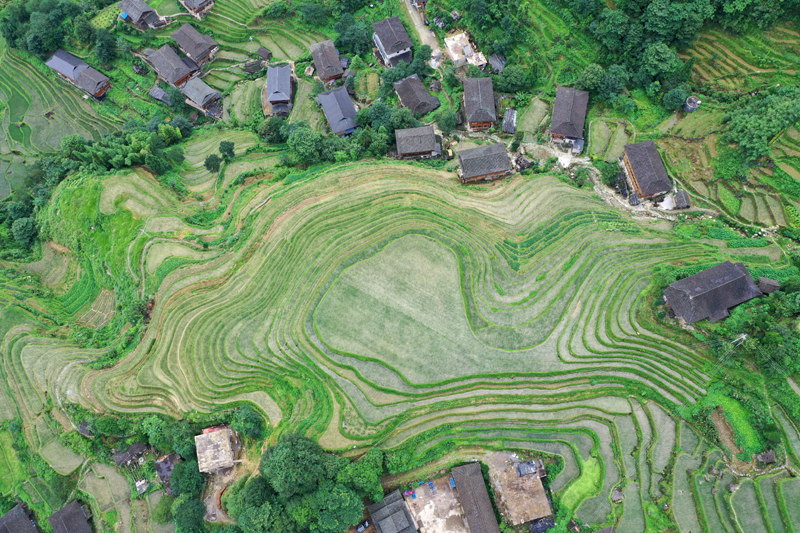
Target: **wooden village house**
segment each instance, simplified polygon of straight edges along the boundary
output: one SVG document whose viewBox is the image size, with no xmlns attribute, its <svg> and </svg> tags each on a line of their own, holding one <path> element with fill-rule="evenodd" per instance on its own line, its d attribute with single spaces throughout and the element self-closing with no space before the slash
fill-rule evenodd
<svg viewBox="0 0 800 533">
<path fill-rule="evenodd" d="M 496 110 L 492 82 L 492 78 L 465 78 L 463 82 L 464 88 L 464 107 L 465 119 L 470 130 L 475 131 L 490 129 L 496 120 Z"/>
<path fill-rule="evenodd" d="M 122 0 L 118 5 L 121 10 L 120 18 L 127 23 L 142 31 L 149 29 L 153 29 L 160 28 L 166 25 L 166 19 L 158 15 L 157 11 L 152 8 L 142 0 Z"/>
<path fill-rule="evenodd" d="M 32 513 L 20 504 L 18 504 L 7 513 L 0 517 L 0 533 L 38 533 L 38 530 L 32 518 Z"/>
<path fill-rule="evenodd" d="M 289 64 L 275 66 L 269 66 L 267 70 L 267 77 L 264 92 L 265 104 L 263 107 L 265 116 L 279 116 L 287 118 L 292 110 L 293 83 L 292 68 Z"/>
<path fill-rule="evenodd" d="M 181 89 L 182 94 L 186 97 L 186 103 L 202 112 L 207 116 L 214 118 L 221 118 L 223 110 L 222 105 L 222 95 L 217 91 L 198 78 L 191 78 Z"/>
<path fill-rule="evenodd" d="M 202 34 L 190 24 L 185 24 L 171 35 L 185 55 L 201 66 L 213 60 L 214 56 L 219 49 L 217 42 L 212 37 Z"/>
<path fill-rule="evenodd" d="M 182 5 L 193 15 L 200 21 L 214 6 L 214 0 L 179 0 Z"/>
<path fill-rule="evenodd" d="M 648 199 L 664 194 L 672 189 L 672 184 L 661 159 L 654 141 L 650 140 L 624 146 L 623 164 L 633 193 L 637 195 L 639 199 Z"/>
<path fill-rule="evenodd" d="M 320 105 L 333 133 L 339 136 L 349 135 L 354 131 L 356 126 L 355 122 L 356 110 L 345 87 L 343 86 L 332 90 L 321 93 L 317 96 L 315 101 Z"/>
<path fill-rule="evenodd" d="M 562 143 L 572 146 L 574 152 L 579 153 L 583 150 L 585 121 L 589 99 L 589 93 L 566 87 L 558 86 L 553 107 L 550 132 L 552 142 Z"/>
<path fill-rule="evenodd" d="M 46 65 L 56 71 L 61 77 L 94 97 L 99 99 L 103 97 L 110 88 L 109 78 L 81 60 L 62 50 L 57 50 L 55 54 L 46 62 Z"/>
<path fill-rule="evenodd" d="M 395 16 L 373 23 L 373 41 L 379 52 L 384 64 L 390 67 L 396 66 L 400 61 L 404 61 L 410 65 L 412 58 L 412 42 L 399 17 Z"/>
<path fill-rule="evenodd" d="M 50 524 L 54 533 L 92 533 L 92 529 L 89 521 L 90 513 L 76 500 L 73 501 L 49 517 Z"/>
<path fill-rule="evenodd" d="M 181 58 L 170 45 L 165 45 L 157 50 L 147 49 L 144 52 L 146 58 L 156 72 L 163 80 L 172 85 L 179 87 L 186 83 L 192 76 L 200 70 L 196 63 L 189 58 Z"/>
<path fill-rule="evenodd" d="M 733 263 L 727 261 L 696 274 L 674 282 L 664 290 L 664 299 L 675 314 L 689 324 L 705 319 L 716 322 L 729 316 L 729 309 L 762 295 L 750 274 L 742 263 Z"/>
<path fill-rule="evenodd" d="M 398 81 L 393 84 L 396 93 L 402 105 L 410 109 L 415 116 L 422 116 L 440 107 L 440 103 L 438 99 L 432 96 L 427 90 L 417 75 L 415 74 Z"/>
<path fill-rule="evenodd" d="M 493 180 L 509 174 L 512 170 L 510 159 L 503 144 L 492 144 L 470 149 L 462 150 L 458 152 L 458 159 L 460 168 L 459 173 L 462 183 L 466 183 L 484 180 Z"/>
<path fill-rule="evenodd" d="M 432 125 L 421 127 L 395 130 L 396 143 L 397 149 L 397 157 L 405 159 L 438 157 L 441 153 L 440 145 L 436 141 L 436 136 Z"/>
<path fill-rule="evenodd" d="M 480 463 L 473 462 L 466 465 L 453 468 L 451 472 L 467 524 L 470 533 L 500 533 L 500 531 L 482 473 Z"/>
<path fill-rule="evenodd" d="M 322 81 L 326 83 L 342 77 L 344 71 L 339 60 L 339 54 L 334 45 L 333 40 L 329 40 L 311 45 L 310 49 L 317 74 Z"/>
</svg>

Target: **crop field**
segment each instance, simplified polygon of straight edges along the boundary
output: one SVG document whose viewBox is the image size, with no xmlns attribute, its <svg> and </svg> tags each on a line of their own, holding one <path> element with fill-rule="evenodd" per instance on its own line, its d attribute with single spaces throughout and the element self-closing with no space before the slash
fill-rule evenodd
<svg viewBox="0 0 800 533">
<path fill-rule="evenodd" d="M 0 159 L 14 151 L 27 155 L 35 155 L 42 152 L 50 152 L 60 148 L 61 138 L 66 135 L 77 134 L 96 140 L 105 134 L 118 129 L 121 125 L 101 116 L 82 98 L 77 90 L 56 78 L 52 73 L 45 74 L 20 55 L 6 48 L 5 44 L 0 38 L 0 95 L 8 105 L 5 111 L 0 113 Z"/>
</svg>

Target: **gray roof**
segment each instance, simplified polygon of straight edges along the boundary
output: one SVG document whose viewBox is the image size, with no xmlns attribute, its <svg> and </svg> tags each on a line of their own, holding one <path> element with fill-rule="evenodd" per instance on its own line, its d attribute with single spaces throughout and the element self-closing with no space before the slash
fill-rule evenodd
<svg viewBox="0 0 800 533">
<path fill-rule="evenodd" d="M 468 122 L 487 122 L 496 120 L 496 110 L 495 106 L 492 82 L 492 78 L 464 78 L 465 117 Z"/>
<path fill-rule="evenodd" d="M 551 133 L 556 134 L 575 139 L 584 139 L 584 127 L 590 93 L 558 85 L 556 97 L 553 107 L 551 126 Z"/>
<path fill-rule="evenodd" d="M 54 533 L 93 533 L 83 508 L 78 501 L 73 501 L 49 517 L 49 521 L 53 529 Z"/>
<path fill-rule="evenodd" d="M 171 477 L 174 467 L 181 459 L 180 455 L 175 452 L 171 454 L 163 457 L 157 460 L 155 464 L 156 472 L 162 484 L 167 484 Z"/>
<path fill-rule="evenodd" d="M 76 85 L 87 92 L 93 95 L 100 91 L 109 81 L 109 78 L 92 67 L 88 67 L 80 72 L 76 81 Z"/>
<path fill-rule="evenodd" d="M 132 444 L 124 451 L 111 455 L 117 467 L 121 466 L 137 458 L 144 453 L 147 448 L 146 444 L 141 442 L 137 442 Z"/>
<path fill-rule="evenodd" d="M 657 148 L 654 141 L 650 140 L 624 146 L 624 148 L 640 188 L 643 196 L 649 196 L 668 191 L 672 188 L 672 184 L 661 159 Z"/>
<path fill-rule="evenodd" d="M 199 10 L 203 8 L 209 4 L 211 0 L 184 0 L 185 4 L 190 8 L 195 11 Z"/>
<path fill-rule="evenodd" d="M 385 496 L 382 501 L 371 505 L 367 506 L 370 516 L 375 527 L 379 533 L 416 533 L 417 529 L 404 500 L 398 490 L 395 491 Z"/>
<path fill-rule="evenodd" d="M 31 519 L 22 506 L 18 504 L 7 513 L 0 518 L 0 533 L 38 533 L 37 529 L 33 524 Z"/>
<path fill-rule="evenodd" d="M 256 53 L 263 60 L 270 60 L 272 56 L 272 52 L 268 49 L 262 46 L 260 47 L 259 47 Z"/>
<path fill-rule="evenodd" d="M 681 189 L 676 192 L 675 197 L 675 207 L 678 209 L 687 209 L 691 207 L 690 197 L 686 191 Z"/>
<path fill-rule="evenodd" d="M 155 99 L 163 102 L 168 105 L 172 105 L 170 99 L 166 92 L 161 88 L 157 86 L 154 86 L 149 93 L 149 96 Z"/>
<path fill-rule="evenodd" d="M 77 79 L 79 73 L 83 70 L 90 68 L 88 64 L 81 60 L 62 50 L 57 50 L 53 56 L 46 62 L 47 66 L 54 69 L 59 73 L 74 81 Z"/>
<path fill-rule="evenodd" d="M 182 60 L 170 45 L 165 45 L 157 50 L 149 49 L 145 51 L 147 58 L 159 75 L 169 83 L 173 84 L 199 69 L 197 67 L 193 67 L 185 61 Z"/>
<path fill-rule="evenodd" d="M 527 475 L 536 474 L 538 470 L 536 464 L 532 461 L 521 463 L 517 466 L 517 472 L 520 477 Z"/>
<path fill-rule="evenodd" d="M 510 108 L 506 108 L 505 111 L 502 126 L 502 130 L 504 133 L 513 134 L 516 132 L 517 117 L 517 113 L 515 109 Z"/>
<path fill-rule="evenodd" d="M 675 314 L 691 324 L 707 318 L 712 322 L 728 317 L 728 309 L 762 295 L 752 277 L 742 263 L 733 263 L 727 261 L 706 270 L 673 283 L 663 291 L 665 299 Z"/>
<path fill-rule="evenodd" d="M 342 133 L 355 128 L 355 124 L 356 110 L 347 92 L 346 88 L 343 86 L 333 90 L 321 93 L 316 98 L 316 102 L 322 106 L 324 113 L 333 133 Z"/>
<path fill-rule="evenodd" d="M 221 94 L 209 86 L 203 81 L 197 78 L 192 78 L 181 88 L 181 92 L 191 101 L 203 107 L 215 99 L 221 98 Z"/>
<path fill-rule="evenodd" d="M 475 462 L 464 466 L 453 468 L 452 473 L 470 533 L 499 533 L 499 529 L 489 497 L 479 463 Z"/>
<path fill-rule="evenodd" d="M 287 64 L 276 66 L 269 66 L 267 70 L 267 79 L 266 83 L 267 99 L 270 102 L 282 102 L 291 100 L 291 66 Z"/>
<path fill-rule="evenodd" d="M 149 5 L 142 0 L 122 0 L 118 5 L 122 11 L 128 14 L 134 23 L 140 23 L 145 16 L 146 15 L 154 11 Z"/>
<path fill-rule="evenodd" d="M 489 56 L 488 61 L 494 70 L 499 73 L 503 73 L 505 62 L 505 58 L 497 54 L 493 54 Z"/>
<path fill-rule="evenodd" d="M 311 45 L 310 50 L 311 51 L 317 73 L 321 79 L 325 80 L 341 76 L 343 72 L 339 59 L 339 55 L 332 40 L 329 40 Z"/>
<path fill-rule="evenodd" d="M 764 452 L 763 452 L 756 455 L 757 460 L 762 463 L 771 464 L 776 462 L 776 454 L 774 450 L 769 450 Z"/>
<path fill-rule="evenodd" d="M 780 281 L 764 277 L 759 277 L 757 286 L 760 291 L 765 294 L 770 294 L 776 291 L 780 290 Z"/>
<path fill-rule="evenodd" d="M 387 54 L 391 55 L 412 47 L 412 42 L 405 28 L 397 15 L 389 18 L 373 23 L 374 32 Z"/>
<path fill-rule="evenodd" d="M 506 171 L 510 171 L 512 167 L 504 145 L 502 144 L 492 144 L 481 146 L 476 148 L 463 150 L 458 152 L 458 158 L 462 173 L 462 177 L 465 179 Z"/>
<path fill-rule="evenodd" d="M 439 100 L 431 95 L 420 80 L 417 73 L 392 84 L 403 106 L 409 108 L 414 114 L 418 113 L 424 115 L 436 109 L 440 106 Z"/>
<path fill-rule="evenodd" d="M 201 61 L 208 57 L 212 50 L 218 46 L 217 42 L 210 36 L 202 34 L 191 25 L 187 23 L 170 35 L 185 53 L 197 61 Z"/>
<path fill-rule="evenodd" d="M 395 130 L 398 155 L 435 152 L 436 148 L 436 140 L 433 125 L 421 127 Z"/>
</svg>

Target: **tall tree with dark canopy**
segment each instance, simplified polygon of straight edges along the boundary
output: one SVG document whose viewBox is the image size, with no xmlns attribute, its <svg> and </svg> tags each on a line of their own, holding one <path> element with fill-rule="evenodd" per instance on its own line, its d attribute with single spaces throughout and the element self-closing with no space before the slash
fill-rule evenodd
<svg viewBox="0 0 800 533">
<path fill-rule="evenodd" d="M 281 498 L 286 499 L 314 491 L 325 478 L 325 469 L 323 465 L 323 452 L 319 444 L 309 438 L 295 434 L 283 434 L 275 446 L 270 447 L 262 457 L 260 468 L 262 476 L 269 480 L 272 486 Z"/>
</svg>

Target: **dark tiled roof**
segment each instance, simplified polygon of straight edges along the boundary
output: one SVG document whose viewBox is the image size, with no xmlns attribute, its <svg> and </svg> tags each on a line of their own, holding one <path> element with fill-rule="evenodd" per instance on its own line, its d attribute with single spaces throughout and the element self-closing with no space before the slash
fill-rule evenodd
<svg viewBox="0 0 800 533">
<path fill-rule="evenodd" d="M 181 461 L 181 457 L 177 453 L 173 453 L 160 459 L 155 464 L 157 474 L 162 484 L 167 484 L 171 477 L 174 465 Z"/>
<path fill-rule="evenodd" d="M 438 108 L 441 105 L 438 99 L 430 95 L 420 80 L 417 74 L 411 76 L 394 83 L 394 88 L 402 104 L 411 110 L 414 114 L 418 113 L 424 115 Z"/>
<path fill-rule="evenodd" d="M 412 47 L 412 42 L 399 17 L 396 16 L 373 23 L 374 33 L 380 41 L 386 53 L 390 55 Z"/>
<path fill-rule="evenodd" d="M 378 533 L 416 533 L 416 526 L 398 489 L 385 496 L 382 501 L 368 506 L 367 508 Z"/>
<path fill-rule="evenodd" d="M 394 67 L 398 65 L 402 61 L 409 65 L 411 64 L 413 56 L 412 52 L 410 51 L 401 54 L 393 57 L 389 59 L 389 63 L 390 67 Z"/>
<path fill-rule="evenodd" d="M 134 23 L 140 23 L 145 15 L 154 11 L 148 4 L 141 0 L 122 0 L 118 5 L 123 12 L 128 14 Z"/>
<path fill-rule="evenodd" d="M 181 59 L 172 47 L 166 44 L 157 50 L 149 49 L 145 51 L 147 58 L 159 75 L 169 83 L 173 84 L 190 74 L 196 71 L 197 67 Z"/>
<path fill-rule="evenodd" d="M 33 524 L 31 519 L 22 506 L 18 504 L 10 511 L 1 517 L 0 518 L 0 533 L 39 533 Z"/>
<path fill-rule="evenodd" d="M 46 62 L 47 66 L 54 69 L 59 73 L 67 77 L 71 80 L 75 81 L 81 71 L 90 68 L 88 64 L 81 60 L 62 50 L 57 50 L 53 56 Z"/>
<path fill-rule="evenodd" d="M 197 78 L 191 78 L 181 89 L 181 91 L 188 99 L 202 107 L 204 107 L 212 101 L 221 98 L 221 94 L 209 86 L 203 81 Z"/>
<path fill-rule="evenodd" d="M 780 289 L 780 281 L 764 277 L 759 277 L 757 286 L 760 291 L 765 294 L 770 294 Z"/>
<path fill-rule="evenodd" d="M 316 98 L 316 102 L 322 106 L 324 113 L 333 133 L 341 133 L 355 128 L 355 122 L 356 110 L 347 92 L 346 88 L 343 86 L 333 90 L 321 93 Z"/>
<path fill-rule="evenodd" d="M 489 497 L 479 463 L 475 462 L 464 466 L 457 467 L 452 469 L 452 475 L 455 481 L 457 491 L 467 522 L 470 533 L 499 533 L 499 529 Z"/>
<path fill-rule="evenodd" d="M 263 60 L 270 60 L 272 56 L 272 52 L 268 49 L 262 46 L 263 47 L 259 47 L 256 53 Z"/>
<path fill-rule="evenodd" d="M 727 261 L 706 270 L 673 283 L 664 290 L 664 297 L 674 312 L 690 324 L 708 318 L 712 323 L 729 316 L 728 309 L 762 295 L 751 276 L 743 264 Z"/>
<path fill-rule="evenodd" d="M 343 70 L 339 61 L 339 55 L 332 40 L 328 40 L 323 42 L 311 45 L 310 49 L 318 76 L 324 80 L 333 78 L 341 75 Z"/>
<path fill-rule="evenodd" d="M 656 146 L 652 140 L 626 145 L 624 148 L 643 196 L 649 196 L 668 191 L 672 188 L 672 184 L 661 159 Z"/>
<path fill-rule="evenodd" d="M 209 36 L 202 34 L 191 25 L 187 23 L 170 35 L 185 53 L 197 61 L 202 61 L 209 56 L 212 50 L 218 46 L 217 42 Z"/>
<path fill-rule="evenodd" d="M 246 62 L 243 68 L 244 71 L 250 74 L 256 73 L 262 70 L 263 66 L 263 62 L 260 60 L 254 60 Z"/>
<path fill-rule="evenodd" d="M 154 86 L 149 93 L 149 96 L 155 99 L 163 102 L 167 104 L 167 105 L 171 105 L 171 102 L 166 92 L 161 88 L 157 86 Z"/>
<path fill-rule="evenodd" d="M 425 126 L 421 127 L 395 130 L 398 155 L 435 152 L 436 148 L 436 139 L 433 126 Z"/>
<path fill-rule="evenodd" d="M 496 113 L 492 83 L 492 78 L 464 78 L 464 85 L 465 109 L 465 115 L 467 122 L 487 122 L 496 120 Z"/>
<path fill-rule="evenodd" d="M 507 171 L 511 170 L 510 160 L 503 144 L 492 144 L 481 146 L 476 148 L 463 150 L 458 152 L 458 158 L 464 180 L 489 174 Z"/>
<path fill-rule="evenodd" d="M 504 133 L 513 134 L 516 132 L 517 116 L 517 111 L 511 108 L 506 108 L 504 115 L 502 126 L 502 130 Z"/>
<path fill-rule="evenodd" d="M 551 133 L 556 134 L 575 139 L 584 139 L 584 127 L 590 93 L 566 87 L 558 86 L 557 92 L 552 114 L 551 127 Z"/>
<path fill-rule="evenodd" d="M 184 0 L 187 6 L 191 9 L 197 11 L 205 7 L 210 4 L 210 0 Z"/>
<path fill-rule="evenodd" d="M 92 533 L 90 525 L 82 507 L 78 501 L 73 501 L 49 517 L 49 521 L 53 529 L 54 533 Z"/>
<path fill-rule="evenodd" d="M 681 189 L 676 192 L 675 197 L 675 207 L 678 209 L 687 209 L 691 207 L 690 197 L 686 191 Z"/>
<path fill-rule="evenodd" d="M 130 445 L 125 451 L 117 453 L 112 456 L 116 466 L 120 466 L 128 462 L 137 458 L 142 454 L 143 454 L 147 447 L 144 443 L 138 442 Z"/>
<path fill-rule="evenodd" d="M 266 83 L 267 99 L 270 102 L 281 102 L 291 100 L 291 67 L 289 64 L 274 66 L 267 67 L 267 79 Z"/>
<path fill-rule="evenodd" d="M 90 67 L 81 71 L 76 81 L 76 85 L 87 92 L 93 95 L 100 91 L 109 81 L 108 77 L 91 67 Z"/>
<path fill-rule="evenodd" d="M 774 450 L 770 450 L 757 454 L 756 457 L 758 461 L 767 464 L 771 464 L 776 462 L 776 455 Z"/>
</svg>

